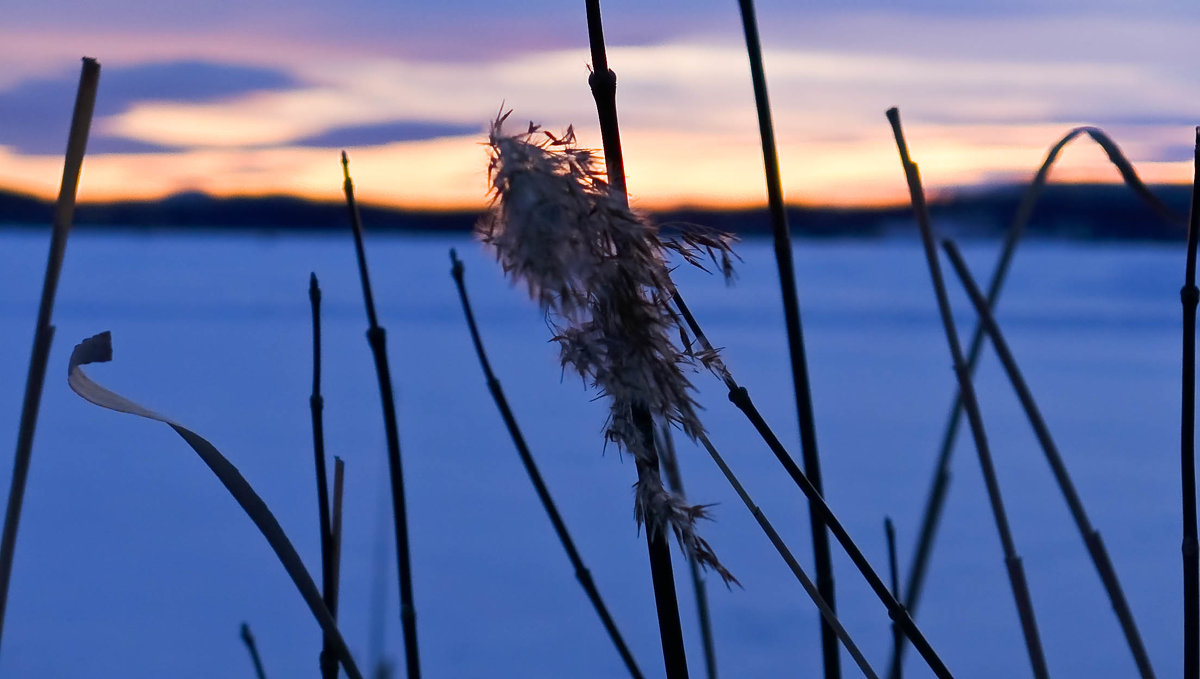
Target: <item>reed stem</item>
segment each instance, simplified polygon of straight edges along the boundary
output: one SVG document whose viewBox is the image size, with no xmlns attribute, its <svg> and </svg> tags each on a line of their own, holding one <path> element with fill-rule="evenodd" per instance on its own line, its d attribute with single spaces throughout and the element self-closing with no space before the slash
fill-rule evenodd
<svg viewBox="0 0 1200 679">
<path fill-rule="evenodd" d="M 700 565 L 693 555 L 689 555 L 688 560 L 690 574 L 697 610 L 697 614 L 705 659 L 706 679 L 717 679 L 717 668 L 715 650 L 715 641 L 712 626 L 706 584 Z M 669 423 L 661 422 L 659 427 L 656 442 L 659 448 L 663 468 L 667 481 L 668 488 L 682 499 L 686 499 L 686 493 L 683 486 L 682 476 Z"/>
<path fill-rule="evenodd" d="M 332 555 L 332 539 L 323 430 L 323 399 L 321 395 L 321 338 L 320 313 L 321 291 L 315 273 L 310 273 L 309 293 L 312 315 L 313 355 L 313 383 L 310 404 L 318 504 L 322 573 L 322 589 L 325 606 L 336 617 L 336 605 L 332 599 L 337 584 L 333 576 Z M 335 679 L 338 671 L 337 658 L 334 652 L 332 641 L 326 634 L 319 658 L 320 669 L 323 679 Z"/>
<path fill-rule="evenodd" d="M 898 602 L 902 599 L 899 582 L 899 575 L 897 562 L 895 529 L 891 517 L 885 517 L 884 523 L 888 557 L 891 591 Z M 902 679 L 902 660 L 899 650 L 903 643 L 903 633 L 893 621 L 891 626 L 892 636 L 892 655 L 889 676 L 895 679 Z"/>
<path fill-rule="evenodd" d="M 1142 677 L 1148 679 L 1154 676 L 1149 660 L 1131 612 L 1099 532 L 1092 526 L 1060 454 L 1034 398 L 998 325 L 956 245 L 951 240 L 943 240 L 942 245 L 969 297 L 1029 420 L 1102 582 Z"/>
<path fill-rule="evenodd" d="M 499 410 L 525 469 L 560 541 L 575 571 L 575 575 L 596 611 L 631 676 L 639 679 L 643 676 L 609 612 L 565 525 L 534 460 L 501 386 L 491 367 L 478 330 L 465 286 L 463 263 L 457 257 L 456 250 L 450 249 L 452 265 L 451 274 L 455 281 L 475 350 L 485 376 L 489 391 Z"/>
<path fill-rule="evenodd" d="M 326 595 L 330 602 L 329 610 L 334 619 L 337 620 L 340 594 L 340 576 L 342 541 L 344 485 L 344 461 L 339 457 L 335 456 L 334 482 L 331 518 L 331 550 L 330 565 L 332 573 L 330 593 Z"/>
<path fill-rule="evenodd" d="M 911 161 L 901 128 L 898 109 L 892 108 L 886 112 L 896 140 L 915 212 L 943 326 L 949 347 L 960 391 L 974 440 L 991 508 L 1002 545 L 1009 577 L 1034 675 L 1038 679 L 1046 679 L 1048 674 L 1031 600 L 1023 569 L 1012 538 L 971 377 L 961 349 L 935 247 L 933 234 L 917 165 Z"/>
<path fill-rule="evenodd" d="M 252 634 L 248 623 L 242 622 L 240 630 L 240 635 L 249 652 L 254 666 L 257 679 L 266 679 L 265 673 L 261 659 L 254 636 Z"/>
<path fill-rule="evenodd" d="M 54 213 L 49 254 L 44 279 L 21 412 L 18 436 L 2 535 L 0 535 L 0 641 L 3 637 L 3 628 L 19 523 L 31 460 L 34 435 L 54 331 L 51 316 L 74 212 L 78 184 L 94 109 L 101 65 L 94 59 L 84 57 L 67 144 L 63 174 Z"/>
<path fill-rule="evenodd" d="M 1117 169 L 1126 185 L 1155 212 L 1168 221 L 1186 225 L 1186 218 L 1177 215 L 1151 193 L 1127 158 L 1114 141 L 1100 129 L 1086 126 L 1072 129 L 1050 148 L 1043 162 L 1023 195 L 1009 227 L 989 284 L 986 297 L 989 309 L 995 310 L 1018 244 L 1024 233 L 1043 189 L 1048 182 L 1049 172 L 1066 146 L 1075 139 L 1086 135 L 1104 150 L 1109 160 Z M 906 608 L 914 615 L 918 607 L 933 543 L 951 481 L 950 463 L 963 411 L 960 392 L 956 391 L 936 459 L 934 473 L 923 514 L 904 592 Z M 982 324 L 977 322 L 971 336 L 967 353 L 968 370 L 973 375 L 980 356 L 985 335 Z M 905 648 L 902 644 L 900 650 L 901 656 Z"/>
<path fill-rule="evenodd" d="M 773 226 L 774 246 L 780 284 L 800 434 L 801 452 L 805 472 L 819 495 L 824 494 L 816 434 L 812 398 L 792 255 L 792 244 L 784 201 L 778 157 L 753 0 L 738 0 L 750 64 L 763 154 L 769 207 Z M 818 517 L 814 502 L 809 501 L 810 523 L 818 588 L 831 609 L 836 611 L 835 590 L 828 535 Z M 841 673 L 836 639 L 831 628 L 822 621 L 821 634 L 825 679 L 837 679 Z"/>
<path fill-rule="evenodd" d="M 817 607 L 823 619 L 834 630 L 836 635 L 863 673 L 869 679 L 877 679 L 877 675 L 837 618 L 835 613 L 822 598 L 817 587 L 803 570 L 791 552 L 765 515 L 753 500 L 706 435 L 701 435 L 699 441 L 716 463 L 736 493 L 753 516 L 794 575 Z"/>
<path fill-rule="evenodd" d="M 405 496 L 396 411 L 387 352 L 385 330 L 378 324 L 364 248 L 362 224 L 348 167 L 348 158 L 344 150 L 341 156 L 344 178 L 343 186 L 352 225 L 358 266 L 368 321 L 367 339 L 373 355 L 380 391 L 387 444 L 387 450 L 397 553 L 400 600 L 400 608 L 407 675 L 408 679 L 419 679 L 420 673 L 416 628 L 416 616 L 413 592 Z"/>
<path fill-rule="evenodd" d="M 613 195 L 626 204 L 628 200 L 616 105 L 616 75 L 608 66 L 599 0 L 585 0 L 593 72 L 589 75 L 589 85 L 595 101 L 602 137 L 607 179 Z M 665 665 L 668 679 L 686 679 L 688 672 L 667 533 L 663 530 L 654 530 L 647 526 L 646 537 Z M 654 442 L 652 415 L 646 406 L 635 406 L 632 415 L 641 436 L 647 456 L 635 456 L 639 479 L 658 472 L 658 457 Z"/>
<path fill-rule="evenodd" d="M 1181 299 L 1183 306 L 1183 326 L 1181 446 L 1181 462 L 1183 541 L 1182 539 L 1184 610 L 1184 679 L 1197 679 L 1200 675 L 1200 551 L 1197 540 L 1197 518 L 1195 468 L 1195 427 L 1196 317 L 1200 291 L 1196 285 L 1197 242 L 1200 231 L 1200 126 L 1196 131 L 1196 148 L 1194 158 L 1194 177 L 1190 209 L 1187 244 L 1185 283 L 1181 290 Z"/>
<path fill-rule="evenodd" d="M 893 621 L 897 623 L 937 677 L 945 679 L 953 676 L 920 631 L 905 609 L 891 593 L 825 501 L 782 444 L 758 411 L 746 388 L 738 384 L 729 370 L 718 360 L 710 363 L 710 367 L 718 374 L 729 390 L 728 397 L 745 415 L 800 490 L 811 500 L 815 499 L 816 512 L 822 523 L 840 544 L 871 589 L 884 605 Z M 702 349 L 709 354 L 715 354 L 713 346 L 680 295 L 676 292 L 674 299 L 677 308 Z"/>
</svg>

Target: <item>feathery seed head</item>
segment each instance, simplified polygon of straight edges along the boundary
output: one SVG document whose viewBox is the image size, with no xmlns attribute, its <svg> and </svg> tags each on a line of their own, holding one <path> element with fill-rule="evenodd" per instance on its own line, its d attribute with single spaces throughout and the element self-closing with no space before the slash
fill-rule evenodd
<svg viewBox="0 0 1200 679">
<path fill-rule="evenodd" d="M 576 147 L 573 129 L 558 137 L 531 124 L 523 134 L 507 135 L 502 131 L 507 112 L 493 122 L 489 135 L 491 208 L 476 227 L 480 239 L 493 248 L 503 269 L 512 279 L 523 281 L 554 327 L 562 361 L 609 399 L 610 413 L 604 437 L 643 461 L 635 491 L 635 519 L 654 534 L 669 526 L 684 549 L 729 582 L 735 582 L 695 530 L 696 519 L 707 518 L 704 506 L 691 506 L 664 488 L 657 467 L 657 457 L 634 420 L 635 409 L 645 409 L 653 416 L 676 424 L 692 439 L 704 432 L 683 366 L 694 368 L 718 359 L 679 348 L 671 339 L 683 330 L 670 302 L 675 292 L 666 258 L 671 251 L 700 268 L 706 254 L 728 278 L 732 276 L 730 235 L 697 227 L 682 228 L 674 238 L 666 238 L 644 217 L 630 210 L 622 197 L 613 196 L 595 152 Z"/>
</svg>

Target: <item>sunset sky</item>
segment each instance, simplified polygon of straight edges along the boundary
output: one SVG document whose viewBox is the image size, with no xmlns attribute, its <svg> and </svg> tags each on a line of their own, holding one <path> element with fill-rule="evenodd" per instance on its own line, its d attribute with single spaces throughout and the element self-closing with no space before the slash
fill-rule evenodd
<svg viewBox="0 0 1200 679">
<path fill-rule="evenodd" d="M 339 149 L 347 148 L 362 199 L 413 207 L 479 207 L 487 197 L 484 130 L 502 106 L 512 108 L 513 131 L 533 120 L 552 130 L 574 124 L 581 145 L 600 146 L 587 79 L 589 60 L 583 2 L 452 0 L 424 3 L 371 0 L 342 4 L 309 0 L 177 4 L 145 0 L 19 0 L 5 4 L 0 30 L 0 186 L 51 197 L 56 191 L 81 55 L 102 62 L 99 101 L 80 189 L 81 200 L 157 197 L 182 191 L 234 194 L 288 193 L 334 199 L 340 194 Z M 867 204 L 898 201 L 905 195 L 902 175 L 883 111 L 900 106 L 912 152 L 932 190 L 1028 179 L 1050 145 L 1076 124 L 1097 124 L 1115 138 L 1148 181 L 1190 181 L 1193 128 L 1200 120 L 1200 5 L 1191 0 L 1001 0 L 979 5 L 944 0 L 831 2 L 762 0 L 758 8 L 787 198 L 794 203 Z M 616 71 L 630 190 L 639 206 L 760 204 L 765 201 L 754 102 L 735 0 L 610 0 L 603 3 L 611 66 Z M 1116 181 L 1102 154 L 1084 139 L 1069 150 L 1057 178 Z"/>
</svg>

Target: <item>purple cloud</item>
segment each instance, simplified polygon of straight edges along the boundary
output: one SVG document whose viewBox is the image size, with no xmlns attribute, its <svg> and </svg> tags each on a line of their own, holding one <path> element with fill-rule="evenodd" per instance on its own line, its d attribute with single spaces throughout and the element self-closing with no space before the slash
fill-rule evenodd
<svg viewBox="0 0 1200 679">
<path fill-rule="evenodd" d="M 443 137 L 483 133 L 482 126 L 426 121 L 396 121 L 383 123 L 343 127 L 332 129 L 288 144 L 299 146 L 338 148 L 360 146 L 374 146 L 397 142 L 418 141 Z"/>
<path fill-rule="evenodd" d="M 122 113 L 139 101 L 207 102 L 254 92 L 285 89 L 298 83 L 286 72 L 264 68 L 194 61 L 183 61 L 107 68 L 102 73 L 95 114 L 97 119 Z M 64 150 L 77 77 L 73 71 L 59 77 L 24 81 L 0 93 L 0 145 L 11 146 L 19 152 L 33 154 L 57 154 Z M 163 151 L 169 148 L 93 132 L 88 150 L 101 153 Z"/>
</svg>

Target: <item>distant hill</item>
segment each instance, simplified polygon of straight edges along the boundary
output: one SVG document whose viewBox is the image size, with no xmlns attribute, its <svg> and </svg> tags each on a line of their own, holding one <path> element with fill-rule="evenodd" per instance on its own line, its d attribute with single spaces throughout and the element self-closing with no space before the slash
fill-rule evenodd
<svg viewBox="0 0 1200 679">
<path fill-rule="evenodd" d="M 199 193 L 186 193 L 155 201 L 131 201 L 79 204 L 74 221 L 82 228 L 289 231 L 343 230 L 349 223 L 343 203 L 310 201 L 293 197 L 218 198 Z M 1179 217 L 1172 222 L 1152 210 L 1123 186 L 1092 184 L 1047 186 L 1035 208 L 1030 233 L 1054 238 L 1165 240 L 1182 239 L 1190 194 L 1189 186 L 1167 184 L 1151 188 Z M 1001 235 L 1014 217 L 1024 186 L 1003 186 L 988 189 L 953 192 L 930 204 L 931 214 L 938 228 L 957 237 L 987 237 Z M 914 226 L 911 209 L 906 206 L 878 208 L 845 208 L 794 206 L 789 208 L 789 221 L 794 234 L 819 237 L 870 237 L 909 232 Z M 360 207 L 366 228 L 375 231 L 453 232 L 472 229 L 478 213 L 403 210 L 364 205 Z M 765 208 L 742 210 L 680 209 L 653 214 L 654 219 L 668 230 L 673 224 L 695 223 L 747 236 L 771 233 L 769 214 Z M 0 224 L 41 226 L 50 223 L 53 204 L 25 195 L 0 190 Z"/>
</svg>

